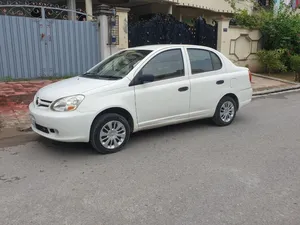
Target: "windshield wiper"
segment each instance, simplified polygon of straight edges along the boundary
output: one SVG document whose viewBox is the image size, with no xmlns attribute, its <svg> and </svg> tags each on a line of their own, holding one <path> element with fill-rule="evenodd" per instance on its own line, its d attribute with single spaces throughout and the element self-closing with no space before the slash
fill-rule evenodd
<svg viewBox="0 0 300 225">
<path fill-rule="evenodd" d="M 100 75 L 96 73 L 87 73 L 89 72 L 85 73 L 81 76 L 84 77 L 99 77 Z"/>
<path fill-rule="evenodd" d="M 103 78 L 114 79 L 121 79 L 123 78 L 119 76 L 109 75 L 100 75 L 99 78 Z"/>
<path fill-rule="evenodd" d="M 103 75 L 95 73 L 85 73 L 81 76 L 85 77 L 96 78 L 102 79 L 100 78 L 109 79 L 121 79 L 123 78 L 119 76 L 109 75 Z"/>
</svg>

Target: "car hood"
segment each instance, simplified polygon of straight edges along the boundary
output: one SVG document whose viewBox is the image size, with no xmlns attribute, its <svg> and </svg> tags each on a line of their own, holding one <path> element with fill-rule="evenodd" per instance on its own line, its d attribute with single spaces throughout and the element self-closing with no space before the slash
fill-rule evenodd
<svg viewBox="0 0 300 225">
<path fill-rule="evenodd" d="M 53 83 L 42 88 L 37 92 L 37 96 L 45 100 L 52 101 L 54 101 L 60 98 L 73 95 L 79 94 L 83 94 L 88 91 L 108 85 L 116 81 L 114 80 L 103 80 L 95 79 L 80 77 L 73 77 L 75 78 L 71 78 Z"/>
</svg>

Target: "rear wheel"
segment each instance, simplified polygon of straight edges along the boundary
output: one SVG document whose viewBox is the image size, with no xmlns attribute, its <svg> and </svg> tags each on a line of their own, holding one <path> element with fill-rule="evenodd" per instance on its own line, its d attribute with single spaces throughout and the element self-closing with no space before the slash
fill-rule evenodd
<svg viewBox="0 0 300 225">
<path fill-rule="evenodd" d="M 219 126 L 226 126 L 231 124 L 235 118 L 237 109 L 237 104 L 234 99 L 228 96 L 226 96 L 222 98 L 218 104 L 213 118 L 214 123 Z"/>
<path fill-rule="evenodd" d="M 122 116 L 118 114 L 111 113 L 105 114 L 96 119 L 91 129 L 91 133 L 90 142 L 95 150 L 102 154 L 106 154 L 113 153 L 120 151 L 125 145 L 128 141 L 130 136 L 130 127 L 128 121 Z"/>
</svg>

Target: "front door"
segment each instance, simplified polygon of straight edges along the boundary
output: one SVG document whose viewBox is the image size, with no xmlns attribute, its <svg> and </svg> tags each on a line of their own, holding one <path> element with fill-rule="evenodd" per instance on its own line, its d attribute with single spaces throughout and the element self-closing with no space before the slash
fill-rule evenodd
<svg viewBox="0 0 300 225">
<path fill-rule="evenodd" d="M 157 54 L 147 62 L 138 74 L 154 75 L 155 78 L 153 82 L 141 84 L 135 86 L 135 94 L 137 117 L 140 130 L 141 128 L 150 128 L 163 125 L 172 124 L 188 118 L 189 112 L 190 88 L 190 83 L 188 77 L 185 72 L 185 65 L 181 48 L 167 50 Z"/>
</svg>

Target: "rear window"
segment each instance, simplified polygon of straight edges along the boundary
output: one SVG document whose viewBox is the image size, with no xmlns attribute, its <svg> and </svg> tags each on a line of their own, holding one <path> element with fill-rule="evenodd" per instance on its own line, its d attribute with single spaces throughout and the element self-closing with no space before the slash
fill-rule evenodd
<svg viewBox="0 0 300 225">
<path fill-rule="evenodd" d="M 222 63 L 219 57 L 214 53 L 210 51 L 198 49 L 188 49 L 188 54 L 190 59 L 192 74 L 195 74 L 207 72 L 218 70 L 222 68 Z"/>
</svg>

